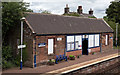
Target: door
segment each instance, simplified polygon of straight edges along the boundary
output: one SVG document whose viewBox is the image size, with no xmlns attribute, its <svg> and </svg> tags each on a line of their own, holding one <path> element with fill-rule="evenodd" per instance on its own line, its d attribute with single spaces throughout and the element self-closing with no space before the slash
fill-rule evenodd
<svg viewBox="0 0 120 75">
<path fill-rule="evenodd" d="M 48 39 L 48 54 L 53 54 L 54 44 L 54 40 L 52 39 Z"/>
<path fill-rule="evenodd" d="M 105 45 L 108 45 L 108 35 L 106 35 L 106 40 Z"/>
<path fill-rule="evenodd" d="M 82 54 L 84 55 L 88 55 L 88 38 L 83 38 L 82 41 Z"/>
</svg>

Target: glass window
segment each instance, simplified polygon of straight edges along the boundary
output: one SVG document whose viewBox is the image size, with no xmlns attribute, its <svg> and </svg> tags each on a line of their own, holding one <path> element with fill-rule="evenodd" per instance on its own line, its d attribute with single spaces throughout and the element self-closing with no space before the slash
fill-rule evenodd
<svg viewBox="0 0 120 75">
<path fill-rule="evenodd" d="M 99 34 L 96 34 L 95 37 L 95 46 L 99 46 Z"/>
<path fill-rule="evenodd" d="M 74 50 L 74 36 L 67 36 L 67 51 L 72 50 Z"/>
<path fill-rule="evenodd" d="M 75 49 L 82 49 L 82 36 L 80 35 L 76 35 L 75 38 Z"/>
<path fill-rule="evenodd" d="M 88 43 L 89 47 L 94 47 L 94 35 L 89 35 L 89 39 L 88 40 L 89 42 Z"/>
</svg>

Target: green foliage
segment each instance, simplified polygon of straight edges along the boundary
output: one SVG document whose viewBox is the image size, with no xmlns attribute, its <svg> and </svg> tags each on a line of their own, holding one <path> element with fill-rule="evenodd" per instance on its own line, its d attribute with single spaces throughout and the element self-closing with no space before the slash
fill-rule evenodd
<svg viewBox="0 0 120 75">
<path fill-rule="evenodd" d="M 30 11 L 29 12 L 33 11 L 31 10 L 26 8 L 30 5 L 28 3 L 18 2 L 3 2 L 2 5 L 2 33 L 3 41 L 4 43 L 6 39 L 7 41 L 7 35 L 11 33 L 12 30 L 13 32 L 15 28 L 16 29 L 17 26 L 20 26 L 20 19 L 25 15 L 22 13 Z"/>
<path fill-rule="evenodd" d="M 2 49 L 2 58 L 4 58 L 4 60 L 9 61 L 13 60 L 13 54 L 12 56 L 13 51 L 12 53 L 12 48 L 9 46 L 3 46 Z"/>
<path fill-rule="evenodd" d="M 73 55 L 68 56 L 71 58 L 75 58 L 75 56 Z"/>
<path fill-rule="evenodd" d="M 48 63 L 49 62 L 54 62 L 55 64 L 55 59 L 49 59 Z"/>
<path fill-rule="evenodd" d="M 88 18 L 97 18 L 94 16 L 88 16 Z"/>
<path fill-rule="evenodd" d="M 41 13 L 47 14 L 51 14 L 51 12 L 46 10 L 42 11 Z"/>
<path fill-rule="evenodd" d="M 80 15 L 78 13 L 74 12 L 75 13 L 67 14 L 62 14 L 68 16 L 73 16 L 80 17 Z"/>
<path fill-rule="evenodd" d="M 2 49 L 2 67 L 3 69 L 7 68 L 11 68 L 11 67 L 15 66 L 12 62 L 14 58 L 13 57 L 12 53 L 13 53 L 11 49 L 13 49 L 9 46 L 3 46 Z"/>
<path fill-rule="evenodd" d="M 116 39 L 116 23 L 114 21 L 110 20 L 109 20 L 107 16 L 104 16 L 104 19 L 110 26 L 114 31 L 113 43 L 115 47 L 116 42 L 115 37 Z M 120 23 L 118 26 L 118 46 L 120 46 Z"/>
<path fill-rule="evenodd" d="M 111 2 L 111 6 L 110 4 L 109 8 L 106 9 L 106 13 L 109 20 L 113 21 L 120 24 L 120 2 Z"/>
<path fill-rule="evenodd" d="M 18 52 L 20 53 L 15 57 L 14 55 L 13 57 L 13 50 L 9 45 L 8 41 L 9 39 L 8 35 L 10 34 L 12 36 L 11 32 L 12 33 L 15 32 L 16 28 L 19 28 L 20 26 L 20 19 L 27 14 L 24 14 L 24 12 L 32 12 L 32 10 L 28 9 L 29 5 L 29 3 L 21 2 L 2 2 L 2 40 L 3 44 L 2 53 L 2 59 L 3 69 L 5 68 L 9 68 L 13 66 L 19 66 L 20 64 L 20 54 L 22 52 Z M 23 63 L 24 65 L 24 61 L 27 60 L 27 54 L 26 49 L 23 49 Z"/>
<path fill-rule="evenodd" d="M 112 29 L 113 27 L 114 32 L 114 36 L 113 41 L 114 39 L 114 46 L 116 41 L 115 38 L 117 37 L 115 36 L 116 34 L 115 35 L 116 31 L 116 23 L 119 23 L 118 28 L 118 44 L 120 47 L 120 2 L 110 2 L 112 3 L 108 6 L 110 7 L 106 9 L 106 14 L 108 15 L 104 17 L 104 19 L 111 27 Z"/>
<path fill-rule="evenodd" d="M 6 61 L 3 57 L 2 61 L 3 65 L 2 66 L 3 69 L 7 69 L 15 66 L 11 61 Z"/>
</svg>

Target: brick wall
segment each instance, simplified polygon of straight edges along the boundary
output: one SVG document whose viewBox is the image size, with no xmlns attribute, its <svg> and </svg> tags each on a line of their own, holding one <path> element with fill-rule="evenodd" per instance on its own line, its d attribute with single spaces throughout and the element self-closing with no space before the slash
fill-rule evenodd
<svg viewBox="0 0 120 75">
<path fill-rule="evenodd" d="M 95 47 L 97 48 L 91 48 L 91 52 L 100 52 L 100 47 Z"/>
<path fill-rule="evenodd" d="M 74 51 L 66 52 L 66 56 L 73 55 L 77 56 L 78 55 L 82 54 L 82 50 L 76 50 Z"/>
<path fill-rule="evenodd" d="M 36 63 L 38 64 L 48 60 L 49 59 L 55 58 L 56 55 L 60 55 L 64 54 L 65 44 L 65 36 L 61 35 L 56 35 L 48 36 L 50 35 L 46 36 L 36 36 Z M 48 55 L 48 39 L 54 39 L 54 54 Z M 45 43 L 47 44 L 43 47 L 38 47 L 39 42 L 40 43 Z M 62 40 L 58 41 L 57 42 L 57 38 L 62 38 Z"/>
<path fill-rule="evenodd" d="M 113 33 L 103 33 L 101 39 L 102 37 L 102 49 L 105 50 L 110 49 L 108 48 L 113 48 L 113 37 Z M 108 35 L 108 45 L 105 45 L 106 39 L 106 35 Z M 112 39 L 110 38 L 111 36 L 112 38 Z"/>
<path fill-rule="evenodd" d="M 34 56 L 36 53 L 36 63 L 37 65 L 45 62 L 49 60 L 47 59 L 51 59 L 56 57 L 56 55 L 63 55 L 65 52 L 66 40 L 65 35 L 52 35 L 40 36 L 36 36 L 33 34 L 32 33 L 28 26 L 26 24 L 24 27 L 24 40 L 27 44 L 27 51 L 29 55 L 28 60 L 26 66 L 30 66 L 35 67 L 33 66 L 34 64 Z M 104 34 L 100 34 L 100 38 L 101 38 L 103 39 L 100 39 L 100 43 L 102 40 L 102 48 L 105 49 L 112 48 L 113 46 L 113 39 L 109 38 L 114 36 L 113 35 L 112 33 L 102 33 Z M 54 54 L 48 55 L 48 39 L 54 39 Z M 77 50 L 75 51 L 66 52 L 66 53 L 67 56 L 72 55 L 76 55 L 74 56 L 82 54 L 82 50 Z M 93 52 L 98 52 L 100 51 L 100 47 L 95 47 L 97 48 L 92 48 L 90 49 L 92 53 Z M 109 40 L 107 47 L 105 44 L 105 35 L 108 35 L 108 42 Z M 42 47 L 38 47 L 39 42 L 40 43 L 46 43 L 46 45 Z M 62 40 L 57 41 L 57 38 L 62 38 Z M 36 51 L 35 53 L 35 49 L 36 47 Z"/>
<path fill-rule="evenodd" d="M 33 67 L 34 63 L 33 65 L 33 59 L 34 61 L 33 57 L 33 53 L 34 39 L 34 35 L 31 30 L 26 23 L 25 25 L 24 23 L 24 34 L 23 32 L 24 36 L 23 37 L 25 38 L 23 38 L 25 45 L 26 43 L 26 49 L 25 49 L 27 52 L 27 61 L 25 61 L 25 66 L 32 67 Z"/>
</svg>

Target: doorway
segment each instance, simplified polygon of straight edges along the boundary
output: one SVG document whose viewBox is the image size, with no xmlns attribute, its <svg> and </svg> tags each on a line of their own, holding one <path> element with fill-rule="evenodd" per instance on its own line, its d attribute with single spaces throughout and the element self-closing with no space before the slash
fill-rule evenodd
<svg viewBox="0 0 120 75">
<path fill-rule="evenodd" d="M 88 38 L 83 38 L 82 41 L 82 55 L 88 55 Z"/>
<path fill-rule="evenodd" d="M 52 39 L 48 39 L 48 54 L 53 54 L 54 42 L 54 40 Z"/>
</svg>

